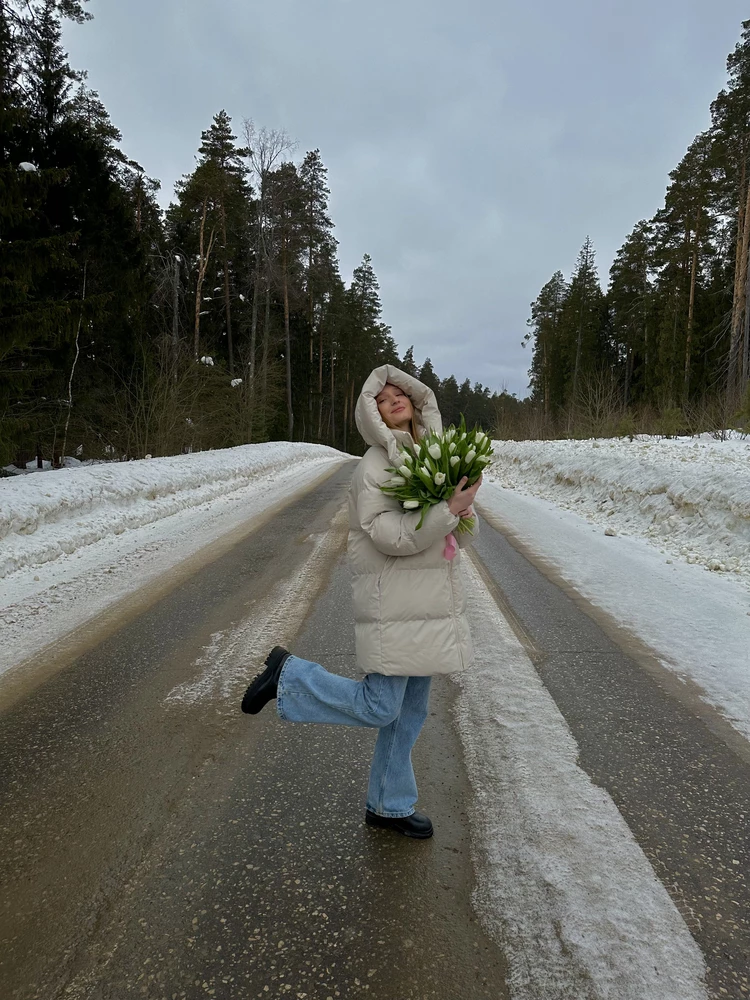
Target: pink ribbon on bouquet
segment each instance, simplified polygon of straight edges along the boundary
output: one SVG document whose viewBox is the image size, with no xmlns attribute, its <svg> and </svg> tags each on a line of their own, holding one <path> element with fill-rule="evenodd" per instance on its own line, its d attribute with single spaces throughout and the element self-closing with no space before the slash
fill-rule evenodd
<svg viewBox="0 0 750 1000">
<path fill-rule="evenodd" d="M 457 550 L 457 541 L 454 534 L 450 533 L 445 538 L 444 557 L 450 561 L 455 557 Z"/>
</svg>

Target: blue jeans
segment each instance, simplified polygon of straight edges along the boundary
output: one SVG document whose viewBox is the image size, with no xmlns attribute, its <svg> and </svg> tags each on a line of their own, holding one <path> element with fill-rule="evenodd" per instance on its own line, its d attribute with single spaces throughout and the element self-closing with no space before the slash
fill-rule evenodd
<svg viewBox="0 0 750 1000">
<path fill-rule="evenodd" d="M 427 717 L 431 677 L 389 676 L 371 673 L 358 681 L 330 673 L 319 664 L 290 655 L 284 664 L 278 683 L 277 712 L 283 720 L 295 722 L 326 723 L 363 727 L 377 727 L 379 731 L 370 772 L 366 808 L 372 812 L 388 817 L 404 817 L 414 813 L 418 793 L 411 760 L 411 751 Z"/>
</svg>

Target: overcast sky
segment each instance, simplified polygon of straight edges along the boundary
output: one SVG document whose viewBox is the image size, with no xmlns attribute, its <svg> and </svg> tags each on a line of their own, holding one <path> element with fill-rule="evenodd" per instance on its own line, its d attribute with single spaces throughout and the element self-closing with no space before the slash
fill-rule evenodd
<svg viewBox="0 0 750 1000">
<path fill-rule="evenodd" d="M 651 216 L 662 202 L 669 174 L 695 135 L 710 124 L 709 104 L 726 81 L 725 62 L 750 12 L 743 0 L 463 0 L 270 0 L 266 2 L 185 0 L 91 0 L 92 23 L 66 28 L 65 40 L 74 68 L 85 69 L 123 136 L 123 150 L 162 182 L 162 204 L 170 202 L 176 178 L 192 169 L 200 135 L 220 108 L 228 111 L 239 133 L 243 118 L 286 131 L 299 142 L 298 154 L 317 147 L 328 169 L 342 274 L 346 281 L 365 252 L 370 253 L 380 282 L 384 314 L 402 354 L 413 343 L 418 364 L 429 355 L 437 372 L 526 395 L 529 352 L 520 347 L 532 299 L 557 268 L 569 275 L 587 233 L 593 238 L 603 287 L 614 255 L 637 220 Z"/>
</svg>

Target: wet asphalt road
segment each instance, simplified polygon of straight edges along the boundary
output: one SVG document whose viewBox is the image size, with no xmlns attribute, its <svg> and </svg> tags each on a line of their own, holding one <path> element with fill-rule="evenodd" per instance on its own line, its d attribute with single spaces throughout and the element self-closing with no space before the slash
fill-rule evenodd
<svg viewBox="0 0 750 1000">
<path fill-rule="evenodd" d="M 299 654 L 354 676 L 350 596 L 340 511 L 352 469 L 349 464 L 274 518 L 0 715 L 0 885 L 0 997 L 4 1000 L 117 1000 L 121 998 L 370 997 L 380 1000 L 501 1000 L 506 997 L 504 957 L 478 924 L 469 902 L 474 882 L 466 818 L 469 790 L 451 714 L 454 685 L 435 681 L 429 721 L 413 753 L 423 809 L 434 817 L 436 837 L 419 843 L 363 826 L 363 802 L 374 731 L 282 723 L 270 707 L 252 720 L 238 713 L 244 672 L 191 701 L 167 700 L 174 687 L 197 676 L 215 637 L 266 611 L 279 583 L 303 577 L 321 537 L 333 540 L 316 556 L 317 601 L 302 614 L 293 596 L 271 621 Z M 746 745 L 691 694 L 648 662 L 649 657 L 561 584 L 538 569 L 485 520 L 477 552 L 496 597 L 517 628 L 579 744 L 581 766 L 610 792 L 706 956 L 711 997 L 748 997 L 750 761 Z M 250 675 L 273 641 L 248 653 Z"/>
<path fill-rule="evenodd" d="M 712 997 L 750 998 L 750 747 L 685 685 L 671 677 L 652 657 L 567 587 L 545 567 L 538 568 L 504 530 L 501 522 L 493 517 L 491 526 L 486 519 L 475 550 L 499 594 L 501 604 L 527 646 L 540 676 L 564 716 L 580 748 L 579 765 L 610 794 L 700 946 L 707 964 L 707 986 Z"/>
<path fill-rule="evenodd" d="M 353 466 L 349 464 L 90 651 L 0 715 L 0 885 L 0 996 L 5 1000 L 237 997 L 372 997 L 380 1000 L 505 997 L 503 956 L 481 929 L 470 907 L 473 876 L 466 823 L 468 786 L 450 714 L 453 684 L 435 684 L 430 721 L 413 753 L 421 790 L 420 807 L 435 817 L 437 834 L 430 842 L 413 841 L 364 826 L 364 796 L 374 731 L 283 724 L 270 707 L 254 719 L 237 711 L 247 677 L 235 679 L 223 694 L 209 684 L 203 697 L 190 701 L 169 700 L 170 692 L 195 674 L 215 638 L 262 607 L 281 581 L 302 573 L 321 536 L 334 538 L 315 566 L 321 596 L 299 630 L 296 607 L 276 609 L 275 621 L 284 638 L 296 632 L 294 651 L 354 676 L 350 594 L 340 512 Z M 250 676 L 267 649 L 248 651 Z"/>
</svg>

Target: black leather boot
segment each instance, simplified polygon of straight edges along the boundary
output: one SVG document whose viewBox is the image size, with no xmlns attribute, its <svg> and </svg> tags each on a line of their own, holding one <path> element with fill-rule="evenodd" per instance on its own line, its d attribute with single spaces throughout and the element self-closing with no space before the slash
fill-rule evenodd
<svg viewBox="0 0 750 1000">
<path fill-rule="evenodd" d="M 265 661 L 266 668 L 254 678 L 244 695 L 241 706 L 242 711 L 247 714 L 256 714 L 271 700 L 276 698 L 278 682 L 283 664 L 291 654 L 284 647 L 275 646 Z"/>
<path fill-rule="evenodd" d="M 434 832 L 431 820 L 425 815 L 417 812 L 405 817 L 384 817 L 366 809 L 366 824 L 375 827 L 391 829 L 405 836 L 417 839 L 426 839 L 432 837 Z"/>
</svg>

